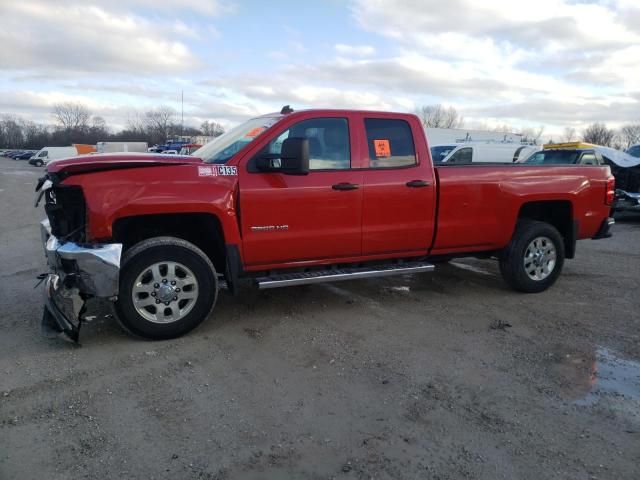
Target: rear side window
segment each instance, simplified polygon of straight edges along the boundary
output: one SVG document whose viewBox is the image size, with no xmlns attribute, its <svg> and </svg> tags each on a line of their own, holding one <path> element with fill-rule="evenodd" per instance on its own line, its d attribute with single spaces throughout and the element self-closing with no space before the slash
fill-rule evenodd
<svg viewBox="0 0 640 480">
<path fill-rule="evenodd" d="M 598 163 L 597 161 L 594 153 L 584 153 L 580 159 L 579 164 L 584 165 L 597 165 Z"/>
<path fill-rule="evenodd" d="M 473 151 L 471 147 L 464 147 L 455 152 L 443 165 L 452 164 L 468 164 L 472 163 L 472 151 Z"/>
<path fill-rule="evenodd" d="M 410 126 L 407 121 L 396 119 L 365 119 L 365 125 L 370 162 L 369 163 L 370 168 L 388 168 L 410 166 L 417 164 L 413 138 Z"/>
</svg>

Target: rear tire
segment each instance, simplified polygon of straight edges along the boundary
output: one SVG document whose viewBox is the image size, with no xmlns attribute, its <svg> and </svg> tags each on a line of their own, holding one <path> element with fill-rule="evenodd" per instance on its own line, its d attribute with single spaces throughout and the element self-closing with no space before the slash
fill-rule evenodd
<svg viewBox="0 0 640 480">
<path fill-rule="evenodd" d="M 210 260 L 199 248 L 187 241 L 172 237 L 157 237 L 140 242 L 124 253 L 121 264 L 119 296 L 114 305 L 115 314 L 123 327 L 131 333 L 149 339 L 166 339 L 178 337 L 192 330 L 206 319 L 214 307 L 217 298 L 218 288 L 217 275 L 214 267 Z"/>
<path fill-rule="evenodd" d="M 537 293 L 545 290 L 555 283 L 562 270 L 565 254 L 563 238 L 555 227 L 545 222 L 529 220 L 518 221 L 512 240 L 502 253 L 499 260 L 501 274 L 508 285 L 515 290 L 527 293 Z"/>
</svg>

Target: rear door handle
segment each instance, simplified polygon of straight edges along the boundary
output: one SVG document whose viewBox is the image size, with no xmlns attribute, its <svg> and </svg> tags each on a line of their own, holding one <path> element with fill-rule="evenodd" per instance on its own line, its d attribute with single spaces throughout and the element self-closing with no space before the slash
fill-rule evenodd
<svg viewBox="0 0 640 480">
<path fill-rule="evenodd" d="M 340 183 L 332 185 L 332 189 L 335 190 L 354 190 L 359 188 L 359 186 L 360 185 L 351 183 L 343 182 L 344 183 Z"/>
<path fill-rule="evenodd" d="M 414 180 L 406 183 L 407 188 L 408 187 L 417 188 L 430 186 L 431 184 L 430 182 L 422 180 Z"/>
</svg>

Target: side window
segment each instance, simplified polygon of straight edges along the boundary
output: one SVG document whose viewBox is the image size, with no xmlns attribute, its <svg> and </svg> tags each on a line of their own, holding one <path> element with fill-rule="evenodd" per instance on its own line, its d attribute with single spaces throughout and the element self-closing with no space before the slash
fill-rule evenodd
<svg viewBox="0 0 640 480">
<path fill-rule="evenodd" d="M 579 164 L 584 165 L 597 165 L 596 157 L 595 157 L 594 153 L 586 152 L 588 153 L 584 153 L 580 159 Z"/>
<path fill-rule="evenodd" d="M 319 118 L 300 122 L 292 126 L 270 142 L 267 147 L 267 153 L 274 154 L 280 154 L 284 140 L 290 137 L 304 137 L 309 140 L 310 170 L 343 169 L 349 169 L 351 165 L 349 132 L 347 119 L 341 118 Z"/>
<path fill-rule="evenodd" d="M 44 151 L 40 153 L 39 157 L 46 157 L 48 152 L 46 151 Z"/>
<path fill-rule="evenodd" d="M 365 119 L 365 125 L 370 163 L 370 168 L 383 168 L 409 166 L 417 164 L 413 138 L 410 126 L 407 121 L 395 119 Z"/>
<path fill-rule="evenodd" d="M 445 164 L 468 164 L 472 163 L 472 147 L 466 147 L 460 149 L 452 155 L 449 159 Z"/>
</svg>

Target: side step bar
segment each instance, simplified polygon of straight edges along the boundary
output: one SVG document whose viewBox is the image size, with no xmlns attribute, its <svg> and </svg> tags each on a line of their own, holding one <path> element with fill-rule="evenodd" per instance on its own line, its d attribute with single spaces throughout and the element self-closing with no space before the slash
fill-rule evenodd
<svg viewBox="0 0 640 480">
<path fill-rule="evenodd" d="M 395 275 L 428 272 L 434 271 L 434 265 L 424 262 L 413 262 L 374 268 L 370 267 L 358 268 L 351 268 L 308 272 L 302 273 L 287 273 L 265 277 L 261 277 L 256 279 L 259 289 L 266 289 L 298 285 L 310 284 L 367 278 L 391 276 Z"/>
</svg>

